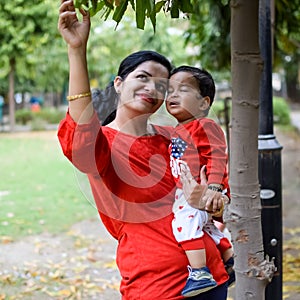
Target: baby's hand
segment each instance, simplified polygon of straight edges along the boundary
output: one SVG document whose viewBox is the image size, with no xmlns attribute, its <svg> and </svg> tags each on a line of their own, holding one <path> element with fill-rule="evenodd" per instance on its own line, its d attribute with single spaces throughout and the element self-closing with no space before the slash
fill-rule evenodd
<svg viewBox="0 0 300 300">
<path fill-rule="evenodd" d="M 222 209 L 223 211 L 224 205 L 224 198 L 221 192 L 216 191 L 209 189 L 207 189 L 204 196 L 203 197 L 203 201 L 206 203 L 205 208 L 206 211 L 214 214 L 217 213 L 217 214 L 221 212 Z"/>
</svg>

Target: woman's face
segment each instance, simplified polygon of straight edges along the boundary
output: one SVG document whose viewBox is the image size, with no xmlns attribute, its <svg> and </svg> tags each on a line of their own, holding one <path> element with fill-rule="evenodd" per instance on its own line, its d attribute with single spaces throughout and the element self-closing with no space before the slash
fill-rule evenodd
<svg viewBox="0 0 300 300">
<path fill-rule="evenodd" d="M 162 65 L 153 61 L 146 61 L 141 64 L 124 79 L 116 76 L 115 83 L 115 88 L 120 97 L 119 102 L 119 108 L 136 112 L 138 114 L 150 114 L 155 112 L 161 105 L 164 99 L 167 87 L 167 82 L 169 74 L 168 70 Z"/>
</svg>

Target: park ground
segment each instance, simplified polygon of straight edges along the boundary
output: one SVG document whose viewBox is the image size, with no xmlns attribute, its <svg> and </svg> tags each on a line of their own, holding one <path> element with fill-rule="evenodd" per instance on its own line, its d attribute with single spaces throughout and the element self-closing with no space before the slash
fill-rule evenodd
<svg viewBox="0 0 300 300">
<path fill-rule="evenodd" d="M 116 243 L 106 232 L 96 214 L 95 217 L 75 224 L 67 231 L 56 235 L 45 233 L 34 236 L 30 236 L 14 241 L 5 240 L 0 241 L 0 300 L 28 299 L 45 300 L 56 299 L 61 300 L 65 299 L 88 300 L 116 300 L 121 299 L 118 290 L 120 277 L 115 264 L 115 255 Z M 283 147 L 282 154 L 282 191 L 283 241 L 284 272 L 283 299 L 293 300 L 300 299 L 300 202 L 299 198 L 300 190 L 300 133 L 282 131 L 276 129 L 275 134 L 278 141 Z M 228 299 L 233 299 L 233 288 L 230 288 Z M 300 121 L 300 114 L 295 117 Z"/>
</svg>

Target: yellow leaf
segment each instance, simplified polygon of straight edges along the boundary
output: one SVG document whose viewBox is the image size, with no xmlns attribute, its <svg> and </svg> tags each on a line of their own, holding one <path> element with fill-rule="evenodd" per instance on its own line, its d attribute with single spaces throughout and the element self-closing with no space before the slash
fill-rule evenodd
<svg viewBox="0 0 300 300">
<path fill-rule="evenodd" d="M 13 238 L 9 236 L 2 236 L 1 239 L 1 243 L 5 244 L 12 243 L 13 242 Z"/>
<path fill-rule="evenodd" d="M 75 286 L 71 286 L 70 289 L 73 294 L 75 294 L 77 292 L 77 288 Z"/>
<path fill-rule="evenodd" d="M 112 261 L 104 264 L 105 269 L 106 268 L 110 268 L 115 269 L 117 268 L 116 261 L 114 260 Z"/>
<path fill-rule="evenodd" d="M 73 293 L 69 290 L 63 289 L 65 290 L 60 290 L 57 294 L 60 296 L 70 297 L 72 294 Z"/>
<path fill-rule="evenodd" d="M 48 281 L 45 277 L 42 276 L 39 278 L 40 282 L 45 283 L 49 282 Z"/>
<path fill-rule="evenodd" d="M 118 291 L 120 287 L 118 283 L 113 283 L 115 284 L 107 284 L 107 287 L 110 289 L 117 290 Z"/>
</svg>

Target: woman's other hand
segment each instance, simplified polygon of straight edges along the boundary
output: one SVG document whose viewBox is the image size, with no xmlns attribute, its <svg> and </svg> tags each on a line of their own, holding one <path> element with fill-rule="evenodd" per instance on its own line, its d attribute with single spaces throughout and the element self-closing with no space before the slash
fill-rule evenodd
<svg viewBox="0 0 300 300">
<path fill-rule="evenodd" d="M 86 47 L 87 41 L 89 36 L 90 28 L 90 18 L 89 13 L 82 9 L 79 10 L 82 16 L 82 21 L 79 21 L 75 11 L 75 7 L 73 1 L 73 0 L 64 1 L 66 0 L 61 0 L 61 4 L 59 10 L 58 30 L 68 45 L 72 48 Z"/>
<path fill-rule="evenodd" d="M 203 197 L 207 190 L 207 179 L 205 171 L 205 166 L 202 167 L 200 173 L 200 184 L 197 183 L 193 177 L 189 168 L 187 164 L 186 163 L 182 163 L 181 168 L 181 179 L 183 192 L 188 203 L 193 207 L 198 209 L 205 210 L 206 208 L 206 203 L 207 202 L 203 201 Z"/>
<path fill-rule="evenodd" d="M 221 217 L 224 209 L 224 204 L 228 203 L 228 197 L 219 192 L 208 190 L 206 173 L 205 172 L 205 166 L 202 167 L 200 173 L 200 183 L 199 185 L 193 177 L 187 164 L 182 161 L 181 170 L 181 179 L 183 192 L 188 203 L 193 207 L 201 210 L 205 210 L 210 213 L 217 217 Z"/>
<path fill-rule="evenodd" d="M 207 189 L 203 197 L 203 200 L 206 204 L 205 210 L 210 213 L 211 213 L 216 216 L 220 217 L 222 215 L 224 207 L 224 197 L 222 193 L 208 189 Z"/>
</svg>

